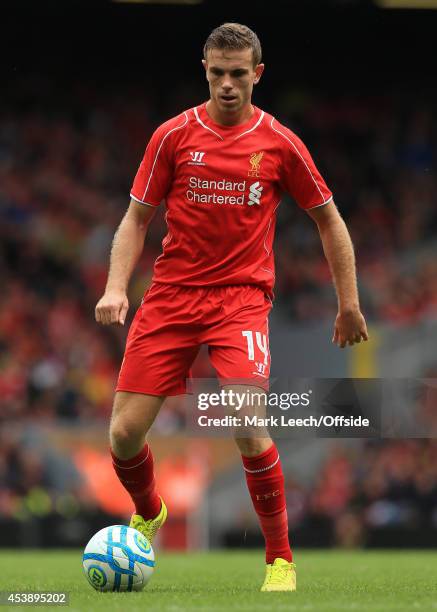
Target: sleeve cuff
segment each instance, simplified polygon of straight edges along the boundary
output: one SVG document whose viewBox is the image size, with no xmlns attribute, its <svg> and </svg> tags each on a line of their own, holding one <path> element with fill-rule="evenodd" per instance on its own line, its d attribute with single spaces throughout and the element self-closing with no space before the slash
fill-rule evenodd
<svg viewBox="0 0 437 612">
<path fill-rule="evenodd" d="M 333 195 L 331 195 L 327 200 L 319 204 L 313 205 L 315 206 L 311 206 L 307 208 L 306 209 L 306 210 L 310 210 L 315 208 L 324 206 L 333 200 Z"/>
<path fill-rule="evenodd" d="M 142 201 L 131 193 L 130 192 L 130 197 L 139 203 L 145 205 L 155 208 L 156 208 L 160 205 L 158 204 L 154 204 L 147 202 Z"/>
</svg>

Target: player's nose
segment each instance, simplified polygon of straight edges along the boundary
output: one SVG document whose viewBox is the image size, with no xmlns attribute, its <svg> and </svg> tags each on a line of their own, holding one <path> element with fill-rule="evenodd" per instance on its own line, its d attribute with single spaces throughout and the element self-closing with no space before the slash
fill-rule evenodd
<svg viewBox="0 0 437 612">
<path fill-rule="evenodd" d="M 232 90 L 233 86 L 232 82 L 229 77 L 225 77 L 222 83 L 222 89 L 227 93 Z"/>
</svg>

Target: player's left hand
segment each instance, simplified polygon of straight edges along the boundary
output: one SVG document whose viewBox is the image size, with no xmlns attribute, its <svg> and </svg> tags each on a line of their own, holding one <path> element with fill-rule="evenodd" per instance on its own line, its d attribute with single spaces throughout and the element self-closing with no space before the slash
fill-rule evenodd
<svg viewBox="0 0 437 612">
<path fill-rule="evenodd" d="M 332 342 L 341 348 L 345 348 L 347 345 L 351 346 L 362 341 L 360 340 L 368 341 L 368 333 L 365 319 L 358 307 L 356 309 L 345 311 L 339 311 L 336 318 Z"/>
</svg>

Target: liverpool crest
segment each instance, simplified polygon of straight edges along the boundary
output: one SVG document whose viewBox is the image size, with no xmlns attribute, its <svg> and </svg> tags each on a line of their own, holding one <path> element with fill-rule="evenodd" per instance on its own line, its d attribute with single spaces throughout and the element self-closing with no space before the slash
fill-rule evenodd
<svg viewBox="0 0 437 612">
<path fill-rule="evenodd" d="M 251 168 L 248 172 L 248 176 L 251 177 L 259 177 L 261 161 L 264 155 L 263 151 L 260 152 L 251 154 L 249 160 Z"/>
</svg>

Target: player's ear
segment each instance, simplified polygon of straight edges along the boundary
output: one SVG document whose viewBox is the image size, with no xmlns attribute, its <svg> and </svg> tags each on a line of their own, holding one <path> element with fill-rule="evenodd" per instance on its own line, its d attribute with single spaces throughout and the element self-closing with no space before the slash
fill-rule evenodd
<svg viewBox="0 0 437 612">
<path fill-rule="evenodd" d="M 206 73 L 207 71 L 207 61 L 204 59 L 202 59 L 202 64 L 205 70 Z"/>
<path fill-rule="evenodd" d="M 261 76 L 264 70 L 264 66 L 265 67 L 263 63 L 259 64 L 258 64 L 255 69 L 255 75 L 254 84 L 257 84 L 261 78 Z"/>
</svg>

